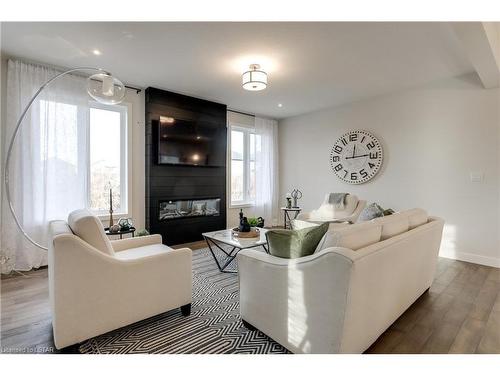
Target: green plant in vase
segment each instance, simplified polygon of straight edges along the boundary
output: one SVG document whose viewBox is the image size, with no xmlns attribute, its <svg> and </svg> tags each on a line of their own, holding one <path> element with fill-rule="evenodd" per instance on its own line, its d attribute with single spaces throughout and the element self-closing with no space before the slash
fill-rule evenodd
<svg viewBox="0 0 500 375">
<path fill-rule="evenodd" d="M 249 223 L 251 227 L 256 227 L 258 223 L 258 219 L 254 217 L 249 217 L 248 219 L 248 223 Z"/>
</svg>

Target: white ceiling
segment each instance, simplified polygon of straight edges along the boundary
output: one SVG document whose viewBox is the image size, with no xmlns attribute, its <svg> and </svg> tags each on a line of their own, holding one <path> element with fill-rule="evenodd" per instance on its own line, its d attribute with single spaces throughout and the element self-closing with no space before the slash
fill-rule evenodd
<svg viewBox="0 0 500 375">
<path fill-rule="evenodd" d="M 470 72 L 474 70 L 450 24 L 446 23 L 117 23 L 2 23 L 2 53 L 63 67 L 98 66 L 110 71 L 126 83 L 143 87 L 153 86 L 227 104 L 229 108 L 278 118 L 282 118 L 424 84 L 433 81 Z M 269 74 L 269 86 L 264 92 L 249 92 L 241 89 L 241 73 L 249 63 L 259 63 Z M 91 52 L 98 48 L 103 54 L 97 57 Z"/>
</svg>

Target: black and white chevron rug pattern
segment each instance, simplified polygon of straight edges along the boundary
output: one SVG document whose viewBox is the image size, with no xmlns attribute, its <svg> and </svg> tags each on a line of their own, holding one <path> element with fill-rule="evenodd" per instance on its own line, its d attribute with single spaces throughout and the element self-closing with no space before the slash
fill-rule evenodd
<svg viewBox="0 0 500 375">
<path fill-rule="evenodd" d="M 182 316 L 179 308 L 86 341 L 80 345 L 80 352 L 87 354 L 143 354 L 147 353 L 180 354 L 245 354 L 288 353 L 286 349 L 258 331 L 249 331 L 242 325 L 239 313 L 238 274 L 220 273 L 208 249 L 193 250 L 193 294 L 192 311 L 189 317 Z M 236 270 L 236 259 L 229 269 Z"/>
</svg>

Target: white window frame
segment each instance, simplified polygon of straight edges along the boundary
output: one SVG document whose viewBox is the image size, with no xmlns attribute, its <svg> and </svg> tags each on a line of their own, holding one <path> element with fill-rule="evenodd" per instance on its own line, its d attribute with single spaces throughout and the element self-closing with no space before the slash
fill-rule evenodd
<svg viewBox="0 0 500 375">
<path fill-rule="evenodd" d="M 132 194 L 131 189 L 131 185 L 129 177 L 129 171 L 131 164 L 131 157 L 130 132 L 131 130 L 130 121 L 132 117 L 131 110 L 131 104 L 127 103 L 122 103 L 118 105 L 107 105 L 94 101 L 89 101 L 87 135 L 87 139 L 90 140 L 90 109 L 98 109 L 117 112 L 120 113 L 120 201 L 121 205 L 120 210 L 113 212 L 113 217 L 118 218 L 131 215 L 131 200 Z M 87 171 L 87 207 L 102 220 L 109 219 L 109 210 L 92 210 L 90 203 L 90 185 L 91 181 L 90 154 L 90 143 L 88 150 L 88 163 L 89 167 Z"/>
<path fill-rule="evenodd" d="M 229 154 L 228 166 L 229 176 L 228 181 L 230 208 L 234 208 L 251 207 L 255 205 L 255 199 L 251 199 L 250 197 L 250 134 L 255 134 L 255 129 L 248 127 L 235 124 L 230 124 L 228 127 L 228 156 Z M 244 198 L 240 201 L 232 201 L 232 173 L 231 169 L 232 165 L 232 130 L 242 132 L 244 133 L 243 141 L 244 139 L 243 150 L 243 182 Z"/>
</svg>

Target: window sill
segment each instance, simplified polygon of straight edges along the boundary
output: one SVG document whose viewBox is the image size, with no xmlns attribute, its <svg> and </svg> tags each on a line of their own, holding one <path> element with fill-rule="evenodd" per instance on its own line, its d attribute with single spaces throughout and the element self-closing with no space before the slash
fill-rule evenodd
<svg viewBox="0 0 500 375">
<path fill-rule="evenodd" d="M 255 203 L 237 203 L 233 204 L 230 204 L 229 207 L 230 209 L 247 208 L 254 207 L 255 205 Z"/>
</svg>

